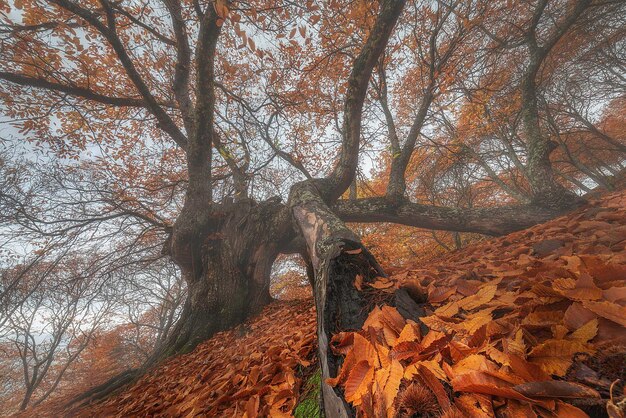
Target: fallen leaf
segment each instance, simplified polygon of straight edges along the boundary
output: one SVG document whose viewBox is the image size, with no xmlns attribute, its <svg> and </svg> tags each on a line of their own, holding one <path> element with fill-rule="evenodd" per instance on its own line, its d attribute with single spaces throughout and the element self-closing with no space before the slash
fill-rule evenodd
<svg viewBox="0 0 626 418">
<path fill-rule="evenodd" d="M 597 302 L 591 301 L 584 301 L 583 306 L 596 314 L 619 324 L 626 327 L 626 306 L 621 306 L 617 304 L 606 301 Z"/>
<path fill-rule="evenodd" d="M 600 395 L 597 391 L 582 384 L 564 381 L 554 381 L 528 382 L 515 386 L 513 389 L 531 398 L 536 397 L 547 397 L 572 399 L 581 398 L 600 398 Z"/>
<path fill-rule="evenodd" d="M 564 376 L 572 362 L 572 358 L 574 354 L 579 352 L 588 353 L 593 353 L 593 350 L 586 345 L 578 341 L 562 340 L 548 340 L 532 349 L 529 355 L 530 361 L 539 365 L 546 373 L 560 376 Z"/>
<path fill-rule="evenodd" d="M 598 329 L 598 319 L 593 319 L 570 334 L 567 338 L 572 340 L 576 340 L 581 342 L 586 343 L 593 339 L 597 335 Z"/>
<path fill-rule="evenodd" d="M 366 360 L 362 360 L 355 365 L 351 370 L 348 378 L 345 384 L 345 397 L 346 401 L 351 402 L 356 405 L 360 404 L 363 395 L 370 391 L 370 387 L 372 383 L 374 375 L 374 368 Z"/>
<path fill-rule="evenodd" d="M 454 391 L 459 392 L 479 393 L 488 395 L 499 396 L 504 398 L 532 402 L 531 399 L 513 389 L 513 385 L 501 379 L 495 377 L 483 372 L 477 371 L 473 371 L 454 377 L 451 382 Z"/>
</svg>

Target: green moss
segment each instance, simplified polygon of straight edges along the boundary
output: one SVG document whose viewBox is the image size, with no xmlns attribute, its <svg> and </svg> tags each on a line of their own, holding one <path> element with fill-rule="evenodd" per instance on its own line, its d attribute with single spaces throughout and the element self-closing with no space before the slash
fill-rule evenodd
<svg viewBox="0 0 626 418">
<path fill-rule="evenodd" d="M 298 403 L 294 411 L 295 418 L 322 418 L 323 414 L 320 406 L 321 396 L 320 392 L 321 386 L 321 372 L 319 368 L 307 380 L 302 390 L 302 394 Z"/>
</svg>

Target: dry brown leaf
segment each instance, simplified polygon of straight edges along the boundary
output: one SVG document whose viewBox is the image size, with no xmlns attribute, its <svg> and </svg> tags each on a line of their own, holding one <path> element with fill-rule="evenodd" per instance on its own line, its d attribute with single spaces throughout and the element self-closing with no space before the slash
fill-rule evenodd
<svg viewBox="0 0 626 418">
<path fill-rule="evenodd" d="M 384 387 L 384 393 L 385 405 L 387 405 L 387 416 L 393 416 L 393 407 L 395 398 L 398 394 L 398 390 L 400 386 L 401 381 L 403 377 L 403 367 L 398 360 L 392 360 L 389 369 L 389 377 Z"/>
<path fill-rule="evenodd" d="M 404 370 L 404 378 L 407 380 L 412 380 L 419 373 L 419 369 L 422 365 L 430 370 L 438 379 L 442 380 L 447 381 L 447 377 L 445 373 L 441 367 L 439 362 L 434 360 L 420 360 L 407 366 Z"/>
<path fill-rule="evenodd" d="M 358 291 L 362 291 L 363 289 L 363 276 L 359 274 L 358 273 L 355 277 L 354 284 L 355 287 Z"/>
<path fill-rule="evenodd" d="M 375 344 L 375 348 L 378 354 L 379 361 L 382 367 L 384 368 L 389 366 L 391 360 L 390 349 L 380 344 Z"/>
<path fill-rule="evenodd" d="M 593 339 L 597 335 L 598 329 L 598 319 L 593 319 L 581 327 L 577 329 L 568 336 L 567 339 L 576 340 L 581 342 L 586 343 Z"/>
<path fill-rule="evenodd" d="M 457 330 L 471 335 L 478 331 L 479 329 L 488 324 L 492 321 L 491 309 L 487 309 L 478 312 L 474 315 L 466 317 L 468 318 L 457 325 Z"/>
<path fill-rule="evenodd" d="M 421 333 L 418 326 L 415 322 L 411 321 L 407 321 L 406 325 L 405 325 L 400 334 L 396 340 L 394 346 L 400 343 L 407 342 L 419 342 L 421 338 Z"/>
<path fill-rule="evenodd" d="M 568 278 L 555 279 L 552 284 L 553 288 L 560 294 L 572 300 L 580 301 L 589 300 L 598 300 L 602 298 L 603 294 L 602 289 L 596 286 L 591 277 L 586 273 L 581 273 L 580 277 L 576 280 Z"/>
<path fill-rule="evenodd" d="M 514 373 L 521 378 L 527 381 L 539 381 L 552 380 L 549 374 L 543 371 L 539 365 L 531 363 L 520 357 L 514 354 L 508 354 L 508 360 L 509 366 Z"/>
<path fill-rule="evenodd" d="M 529 358 L 531 362 L 539 365 L 546 373 L 558 376 L 564 376 L 572 362 L 573 355 L 579 352 L 586 353 L 593 353 L 593 349 L 580 341 L 562 340 L 547 340 L 547 341 L 534 347 L 529 354 Z"/>
<path fill-rule="evenodd" d="M 575 330 L 579 328 L 597 317 L 597 315 L 589 310 L 583 307 L 582 303 L 578 302 L 575 302 L 569 306 L 565 312 L 563 319 L 564 324 L 571 330 Z"/>
<path fill-rule="evenodd" d="M 497 289 L 497 285 L 486 285 L 481 287 L 476 294 L 467 297 L 458 301 L 459 307 L 466 310 L 472 310 L 478 308 L 491 301 L 494 297 L 496 293 Z"/>
<path fill-rule="evenodd" d="M 459 303 L 454 301 L 453 301 L 436 309 L 434 312 L 436 316 L 450 318 L 458 314 L 460 309 Z"/>
<path fill-rule="evenodd" d="M 367 361 L 371 366 L 376 367 L 380 367 L 379 359 L 377 352 L 375 348 L 366 338 L 362 336 L 358 333 L 354 333 L 354 343 L 352 348 L 354 355 L 357 364 L 362 361 Z"/>
<path fill-rule="evenodd" d="M 389 355 L 392 359 L 403 360 L 409 359 L 418 354 L 422 351 L 422 347 L 419 343 L 412 341 L 414 342 L 403 342 L 395 346 L 390 350 Z"/>
<path fill-rule="evenodd" d="M 461 392 L 478 393 L 488 395 L 498 396 L 509 399 L 515 399 L 523 401 L 531 402 L 532 400 L 513 389 L 513 385 L 506 381 L 486 373 L 478 371 L 471 371 L 453 378 L 451 382 L 453 389 L 457 392 Z"/>
<path fill-rule="evenodd" d="M 593 301 L 584 301 L 583 304 L 584 307 L 600 316 L 615 322 L 620 325 L 626 327 L 626 306 L 621 306 L 617 304 L 606 301 L 597 302 Z"/>
<path fill-rule="evenodd" d="M 555 339 L 564 339 L 567 334 L 569 333 L 569 329 L 565 326 L 560 324 L 556 324 L 551 327 L 552 331 L 552 338 Z"/>
<path fill-rule="evenodd" d="M 563 319 L 563 312 L 550 310 L 544 310 L 542 311 L 536 311 L 532 312 L 522 319 L 522 325 L 530 326 L 545 327 L 549 327 L 549 326 L 562 323 Z"/>
<path fill-rule="evenodd" d="M 587 414 L 580 409 L 574 406 L 567 403 L 560 401 L 556 401 L 556 409 L 555 414 L 557 418 L 590 418 Z"/>
<path fill-rule="evenodd" d="M 487 395 L 483 395 L 475 393 L 464 393 L 455 399 L 455 404 L 464 415 L 465 416 L 471 418 L 478 418 L 495 417 L 491 400 L 491 397 Z"/>
<path fill-rule="evenodd" d="M 442 332 L 430 330 L 422 339 L 421 345 L 423 348 L 425 350 L 431 346 L 431 345 L 435 345 L 446 338 L 446 334 Z"/>
<path fill-rule="evenodd" d="M 552 381 L 530 382 L 521 384 L 514 387 L 515 390 L 531 398 L 539 397 L 543 398 L 547 397 L 558 398 L 576 399 L 577 398 L 600 398 L 600 394 L 597 391 L 582 384 L 564 381 L 558 381 L 554 380 Z"/>
<path fill-rule="evenodd" d="M 615 282 L 623 282 L 626 275 L 626 265 L 613 263 L 608 261 L 605 256 L 592 255 L 588 254 L 582 254 L 580 257 L 584 264 L 586 269 L 589 273 L 592 276 L 597 280 L 599 284 Z"/>
<path fill-rule="evenodd" d="M 377 289 L 386 289 L 392 287 L 394 284 L 394 282 L 387 280 L 389 279 L 381 278 L 379 277 L 376 281 L 371 283 L 366 283 L 371 287 Z"/>
<path fill-rule="evenodd" d="M 448 343 L 448 348 L 451 358 L 453 362 L 457 362 L 465 358 L 470 355 L 474 354 L 478 352 L 478 348 L 474 347 L 470 347 L 467 345 L 461 342 L 456 339 L 454 339 Z"/>
<path fill-rule="evenodd" d="M 406 323 L 405 319 L 401 316 L 395 308 L 386 305 L 382 307 L 382 320 L 388 325 L 399 335 L 404 327 Z"/>
<path fill-rule="evenodd" d="M 533 405 L 527 402 L 523 402 L 512 399 L 509 399 L 503 407 L 498 409 L 498 418 L 537 418 L 538 416 L 533 409 Z"/>
<path fill-rule="evenodd" d="M 451 404 L 448 395 L 443 386 L 436 375 L 431 371 L 431 369 L 424 364 L 418 365 L 419 377 L 424 383 L 435 395 L 439 404 L 444 411 L 450 408 Z"/>
<path fill-rule="evenodd" d="M 425 324 L 429 328 L 432 330 L 448 334 L 455 332 L 458 328 L 456 323 L 446 320 L 435 315 L 431 315 L 426 317 L 420 318 L 421 322 Z"/>
<path fill-rule="evenodd" d="M 356 363 L 355 356 L 353 351 L 349 351 L 345 358 L 340 370 L 337 376 L 333 378 L 328 378 L 325 382 L 331 386 L 335 386 L 343 383 L 347 379 L 351 369 Z"/>
<path fill-rule="evenodd" d="M 384 389 L 389 379 L 390 373 L 390 366 L 375 370 L 374 381 L 374 385 L 372 390 L 376 396 L 384 397 Z"/>
<path fill-rule="evenodd" d="M 448 299 L 448 298 L 456 293 L 457 287 L 453 286 L 449 287 L 444 286 L 440 287 L 433 287 L 429 288 L 428 295 L 428 302 L 432 304 L 433 303 L 439 303 L 444 301 Z"/>
<path fill-rule="evenodd" d="M 626 285 L 618 287 L 613 286 L 603 291 L 603 299 L 613 303 L 617 303 L 620 301 L 626 301 Z"/>
<path fill-rule="evenodd" d="M 369 314 L 362 328 L 367 330 L 370 326 L 375 329 L 381 329 L 384 325 L 382 321 L 382 313 L 381 309 L 376 305 Z"/>
<path fill-rule="evenodd" d="M 351 370 L 348 378 L 345 384 L 345 397 L 346 401 L 351 402 L 356 405 L 360 404 L 363 396 L 371 390 L 370 387 L 372 383 L 374 375 L 374 369 L 365 359 L 357 363 Z"/>
</svg>

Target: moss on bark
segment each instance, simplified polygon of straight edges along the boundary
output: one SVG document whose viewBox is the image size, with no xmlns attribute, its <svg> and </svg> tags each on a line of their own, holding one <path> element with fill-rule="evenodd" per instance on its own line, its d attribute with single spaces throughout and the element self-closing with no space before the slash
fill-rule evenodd
<svg viewBox="0 0 626 418">
<path fill-rule="evenodd" d="M 300 399 L 294 410 L 294 414 L 295 418 L 322 418 L 324 415 L 321 406 L 321 371 L 318 367 L 315 372 L 308 378 L 303 387 Z"/>
</svg>

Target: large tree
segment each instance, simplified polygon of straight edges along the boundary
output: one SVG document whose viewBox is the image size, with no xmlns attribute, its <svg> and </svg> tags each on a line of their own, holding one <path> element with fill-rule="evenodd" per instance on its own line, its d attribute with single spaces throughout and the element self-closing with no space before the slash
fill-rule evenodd
<svg viewBox="0 0 626 418">
<path fill-rule="evenodd" d="M 580 200 L 554 177 L 550 156 L 555 147 L 548 135 L 541 99 L 541 86 L 549 81 L 542 71 L 558 71 L 551 53 L 569 33 L 601 15 L 595 9 L 622 7 L 617 3 L 582 0 L 531 3 L 514 2 L 516 31 L 508 32 L 502 21 L 509 11 L 501 2 L 435 2 L 420 4 L 403 0 L 302 2 L 279 1 L 67 0 L 22 0 L 2 3 L 0 94 L 7 115 L 25 137 L 69 166 L 73 160 L 95 177 L 110 180 L 96 190 L 108 197 L 103 203 L 113 216 L 132 216 L 162 231 L 164 252 L 179 266 L 189 291 L 180 319 L 146 365 L 151 365 L 172 354 L 186 352 L 211 335 L 239 323 L 270 301 L 269 282 L 272 265 L 280 253 L 301 253 L 311 268 L 318 318 L 319 354 L 323 378 L 335 375 L 338 365 L 328 346 L 329 336 L 340 330 L 362 326 L 367 300 L 353 285 L 355 276 L 371 277 L 385 273 L 345 222 L 389 222 L 431 229 L 498 235 L 533 225 L 574 207 Z M 471 154 L 504 195 L 514 188 L 498 165 L 481 156 L 482 149 L 469 140 L 444 137 L 460 121 L 453 111 L 472 103 L 479 91 L 493 93 L 494 82 L 488 82 L 500 68 L 503 55 L 512 59 L 503 96 L 516 96 L 493 131 L 507 132 L 505 153 L 529 186 L 521 203 L 486 207 L 444 207 L 416 201 L 415 157 L 431 147 L 447 157 Z M 360 164 L 374 155 L 388 174 L 385 194 L 359 198 L 356 178 Z M 328 416 L 346 416 L 350 410 L 333 389 L 323 384 L 324 403 Z M 624 34 L 610 33 L 608 49 Z M 485 121 L 499 109 L 481 114 Z M 490 134 L 488 142 L 497 143 L 499 136 Z M 351 198 L 341 198 L 352 186 Z M 116 380 L 125 383 L 133 373 Z M 480 88 L 467 89 L 475 81 Z"/>
</svg>

